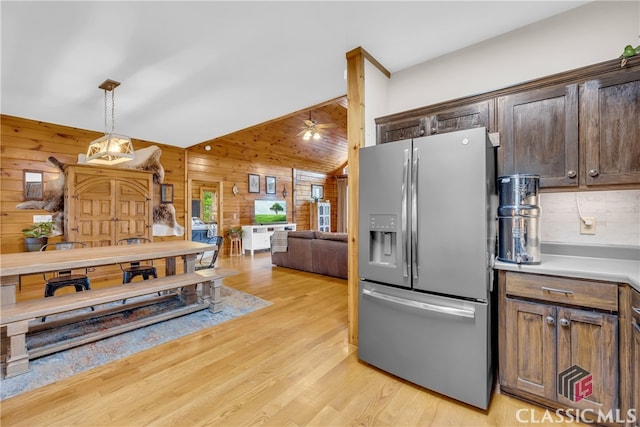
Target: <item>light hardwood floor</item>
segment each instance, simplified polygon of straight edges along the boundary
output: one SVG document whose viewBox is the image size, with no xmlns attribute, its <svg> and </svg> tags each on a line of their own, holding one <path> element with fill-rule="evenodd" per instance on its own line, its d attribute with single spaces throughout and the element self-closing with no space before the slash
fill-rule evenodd
<svg viewBox="0 0 640 427">
<path fill-rule="evenodd" d="M 149 350 L 1 402 L 1 426 L 138 426 L 147 425 L 170 426 L 198 426 L 205 425 L 238 426 L 260 425 L 269 426 L 505 426 L 527 425 L 518 421 L 536 421 L 535 426 L 552 425 L 544 422 L 544 410 L 506 396 L 496 394 L 487 413 L 435 394 L 357 361 L 357 348 L 347 343 L 347 281 L 271 266 L 269 253 L 219 259 L 218 265 L 238 269 L 242 274 L 224 279 L 224 284 L 271 301 L 273 305 L 237 319 L 190 335 Z"/>
</svg>

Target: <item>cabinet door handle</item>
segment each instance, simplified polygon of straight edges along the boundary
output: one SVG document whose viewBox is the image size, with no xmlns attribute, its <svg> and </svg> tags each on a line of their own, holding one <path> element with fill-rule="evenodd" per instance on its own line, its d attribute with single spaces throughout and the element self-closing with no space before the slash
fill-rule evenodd
<svg viewBox="0 0 640 427">
<path fill-rule="evenodd" d="M 575 178 L 577 176 L 577 172 L 574 170 L 570 170 L 567 172 L 567 176 L 570 178 Z"/>
<path fill-rule="evenodd" d="M 596 169 L 590 169 L 588 172 L 589 176 L 594 177 L 598 176 L 599 175 L 599 171 Z"/>
<path fill-rule="evenodd" d="M 554 325 L 555 323 L 555 319 L 551 316 L 547 316 L 545 319 L 546 323 L 550 325 Z"/>
<path fill-rule="evenodd" d="M 560 318 L 559 324 L 563 327 L 568 327 L 570 325 L 570 321 L 568 319 L 564 318 L 562 318 L 561 320 Z"/>
<path fill-rule="evenodd" d="M 636 332 L 640 332 L 640 324 L 634 322 L 632 323 L 635 328 L 638 331 Z"/>
<path fill-rule="evenodd" d="M 632 307 L 632 309 L 635 313 L 640 315 L 640 307 Z"/>
<path fill-rule="evenodd" d="M 544 291 L 545 291 L 553 293 L 561 293 L 566 295 L 570 295 L 574 293 L 573 291 L 559 289 L 547 287 L 545 287 L 544 286 L 540 288 Z"/>
</svg>

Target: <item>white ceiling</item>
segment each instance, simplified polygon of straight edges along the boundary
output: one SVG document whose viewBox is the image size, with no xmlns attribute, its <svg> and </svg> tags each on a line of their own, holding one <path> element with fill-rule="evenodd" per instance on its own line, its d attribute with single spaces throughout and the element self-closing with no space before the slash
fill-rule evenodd
<svg viewBox="0 0 640 427">
<path fill-rule="evenodd" d="M 116 91 L 116 132 L 140 139 L 181 147 L 186 147 L 276 118 L 345 94 L 345 53 L 360 45 L 392 73 L 582 5 L 586 1 L 353 1 L 272 2 L 168 1 L 89 2 L 81 1 L 1 1 L 1 113 L 10 115 L 97 131 L 104 131 L 104 94 L 97 86 L 109 77 L 122 83 Z"/>
</svg>

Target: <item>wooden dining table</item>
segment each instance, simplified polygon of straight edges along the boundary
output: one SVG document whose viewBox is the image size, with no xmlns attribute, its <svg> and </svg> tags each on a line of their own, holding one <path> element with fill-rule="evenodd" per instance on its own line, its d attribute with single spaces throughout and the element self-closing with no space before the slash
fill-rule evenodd
<svg viewBox="0 0 640 427">
<path fill-rule="evenodd" d="M 237 272 L 227 269 L 207 269 L 196 272 L 196 260 L 201 253 L 218 249 L 216 245 L 190 241 L 169 241 L 142 244 L 7 254 L 0 258 L 0 288 L 1 296 L 0 313 L 3 333 L 10 344 L 2 348 L 3 372 L 6 377 L 22 374 L 29 370 L 29 360 L 148 325 L 208 308 L 214 312 L 221 309 L 220 287 L 222 278 Z M 165 259 L 165 277 L 114 286 L 52 298 L 32 299 L 16 302 L 16 290 L 22 276 L 140 261 L 153 259 Z M 35 331 L 54 330 L 57 326 L 79 322 L 88 318 L 98 318 L 135 307 L 159 303 L 177 296 L 183 304 L 169 310 L 121 324 L 38 347 L 27 347 L 27 334 Z M 151 288 L 159 289 L 157 298 L 124 304 L 126 299 L 149 294 Z M 49 314 L 65 313 L 74 310 L 74 315 L 52 322 L 44 323 L 44 318 Z M 181 274 L 177 268 L 178 257 L 183 259 L 183 268 Z M 91 312 L 85 314 L 77 309 L 91 307 Z M 123 301 L 115 306 L 108 304 L 119 300 Z M 199 296 L 197 289 L 199 285 L 201 289 Z M 34 321 L 41 317 L 43 322 Z M 177 288 L 179 292 L 170 292 Z"/>
<path fill-rule="evenodd" d="M 197 256 L 203 252 L 215 250 L 217 246 L 199 242 L 187 241 L 166 241 L 137 245 L 124 245 L 84 248 L 67 250 L 3 254 L 0 258 L 0 305 L 14 304 L 16 300 L 16 292 L 21 276 L 82 268 L 87 268 L 154 259 L 165 259 L 165 275 L 177 275 L 177 259 L 181 257 L 183 261 L 183 273 L 195 272 Z"/>
</svg>

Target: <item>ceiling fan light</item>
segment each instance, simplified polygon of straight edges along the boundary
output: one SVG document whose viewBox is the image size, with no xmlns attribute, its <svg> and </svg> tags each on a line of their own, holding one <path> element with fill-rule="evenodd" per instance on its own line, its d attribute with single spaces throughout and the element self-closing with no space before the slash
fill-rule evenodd
<svg viewBox="0 0 640 427">
<path fill-rule="evenodd" d="M 313 139 L 316 140 L 320 140 L 321 137 L 318 131 L 315 131 L 314 136 L 313 134 Z"/>
<path fill-rule="evenodd" d="M 309 140 L 312 136 L 312 132 L 308 129 L 304 132 L 303 139 L 305 140 Z"/>
</svg>

